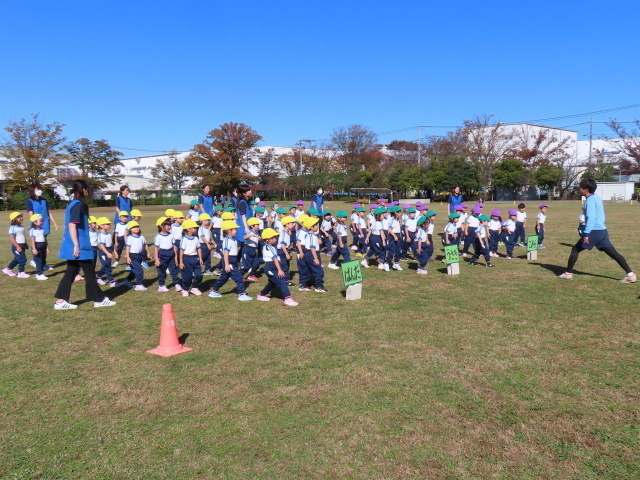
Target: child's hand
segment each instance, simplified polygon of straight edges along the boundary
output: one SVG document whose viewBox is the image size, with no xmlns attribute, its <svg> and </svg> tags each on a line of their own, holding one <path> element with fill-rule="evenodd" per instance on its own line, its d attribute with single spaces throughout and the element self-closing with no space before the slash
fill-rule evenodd
<svg viewBox="0 0 640 480">
<path fill-rule="evenodd" d="M 320 263 L 319 259 L 315 258 L 314 261 L 314 265 L 320 265 Z"/>
<path fill-rule="evenodd" d="M 230 273 L 231 271 L 231 267 L 230 265 L 226 265 L 225 268 L 225 272 Z"/>
<path fill-rule="evenodd" d="M 107 258 L 112 259 L 114 255 L 112 253 L 108 253 L 107 251 L 106 256 Z"/>
<path fill-rule="evenodd" d="M 449 245 L 450 243 L 450 241 L 448 240 L 446 240 L 446 244 Z"/>
<path fill-rule="evenodd" d="M 37 249 L 33 248 L 32 251 L 33 254 L 37 256 L 38 254 L 38 253 Z"/>
<path fill-rule="evenodd" d="M 22 248 L 19 246 L 16 247 L 16 252 L 19 253 L 23 252 L 22 251 Z"/>
<path fill-rule="evenodd" d="M 203 260 L 201 258 L 199 262 L 200 266 L 203 266 L 204 264 Z"/>
<path fill-rule="evenodd" d="M 160 267 L 160 260 L 158 259 L 156 259 L 155 264 L 156 267 Z"/>
<path fill-rule="evenodd" d="M 47 246 L 46 253 L 49 254 L 50 253 L 49 249 Z"/>
<path fill-rule="evenodd" d="M 422 251 L 421 247 L 419 250 L 418 248 L 416 252 L 418 255 L 421 254 Z"/>
<path fill-rule="evenodd" d="M 180 262 L 179 267 L 181 270 L 184 270 L 185 267 L 183 262 Z"/>
<path fill-rule="evenodd" d="M 131 260 L 128 256 L 126 257 L 125 258 L 125 262 L 129 265 L 131 264 Z"/>
<path fill-rule="evenodd" d="M 287 260 L 291 260 L 291 257 L 289 253 L 287 253 L 286 256 Z"/>
<path fill-rule="evenodd" d="M 279 278 L 283 278 L 285 277 L 285 273 L 280 269 L 278 269 L 278 276 Z"/>
</svg>

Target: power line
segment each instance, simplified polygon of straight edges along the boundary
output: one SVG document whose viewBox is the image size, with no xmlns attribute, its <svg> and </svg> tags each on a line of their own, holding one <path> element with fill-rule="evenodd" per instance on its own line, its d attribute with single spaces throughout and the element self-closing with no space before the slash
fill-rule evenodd
<svg viewBox="0 0 640 480">
<path fill-rule="evenodd" d="M 585 116 L 607 113 L 628 109 L 636 108 L 640 107 L 640 103 L 637 103 L 624 106 L 611 108 L 602 110 L 582 113 L 561 116 L 521 121 L 522 122 L 514 122 L 517 123 L 522 123 L 535 122 L 557 120 L 563 119 L 574 118 Z"/>
</svg>

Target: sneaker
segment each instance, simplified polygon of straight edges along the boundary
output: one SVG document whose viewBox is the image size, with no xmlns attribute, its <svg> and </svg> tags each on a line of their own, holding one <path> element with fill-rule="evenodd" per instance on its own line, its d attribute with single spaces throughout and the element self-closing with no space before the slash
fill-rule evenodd
<svg viewBox="0 0 640 480">
<path fill-rule="evenodd" d="M 358 249 L 358 247 L 354 245 L 350 247 L 352 251 L 357 251 Z"/>
<path fill-rule="evenodd" d="M 54 310 L 73 309 L 77 309 L 78 307 L 77 305 L 73 304 L 70 303 L 64 300 L 60 300 L 54 303 Z"/>
<path fill-rule="evenodd" d="M 516 245 L 519 247 L 525 247 L 525 244 L 521 242 Z"/>
<path fill-rule="evenodd" d="M 467 264 L 471 267 L 479 266 L 478 265 L 478 263 L 476 262 L 470 262 Z"/>
<path fill-rule="evenodd" d="M 492 268 L 496 266 L 491 263 L 486 263 L 485 267 Z"/>
<path fill-rule="evenodd" d="M 563 274 L 559 275 L 558 274 L 558 278 L 562 279 L 571 280 L 573 279 L 572 273 L 564 272 Z"/>
<path fill-rule="evenodd" d="M 247 279 L 247 280 L 252 281 L 259 281 L 259 278 L 254 275 L 250 275 Z"/>
<path fill-rule="evenodd" d="M 103 279 L 99 278 L 98 277 L 97 282 L 100 285 L 106 285 L 106 283 Z"/>
<path fill-rule="evenodd" d="M 123 281 L 122 285 L 128 288 L 134 288 L 134 286 L 130 281 L 126 280 L 124 281 Z"/>
<path fill-rule="evenodd" d="M 189 292 L 186 290 L 182 290 L 182 295 L 183 297 L 187 297 L 189 296 Z"/>
<path fill-rule="evenodd" d="M 211 290 L 208 296 L 212 298 L 219 298 L 223 296 L 218 292 Z"/>
<path fill-rule="evenodd" d="M 5 267 L 2 271 L 3 271 L 4 274 L 10 276 L 10 277 L 14 277 L 18 275 L 11 270 Z"/>
<path fill-rule="evenodd" d="M 512 256 L 505 256 L 505 259 L 510 260 L 516 259 Z"/>
<path fill-rule="evenodd" d="M 304 286 L 300 286 L 298 290 L 301 291 L 311 291 L 312 289 L 310 287 Z"/>
<path fill-rule="evenodd" d="M 365 256 L 361 253 L 356 253 L 355 256 L 361 258 Z"/>
<path fill-rule="evenodd" d="M 626 284 L 634 283 L 637 281 L 637 277 L 635 273 L 631 274 L 633 275 L 626 275 L 622 280 L 621 278 L 620 283 L 628 283 Z"/>
<path fill-rule="evenodd" d="M 122 286 L 122 284 L 115 281 L 111 281 L 109 284 L 110 287 L 113 288 L 118 288 Z"/>
<path fill-rule="evenodd" d="M 18 278 L 28 278 L 31 276 L 25 272 L 20 272 L 15 276 Z"/>
<path fill-rule="evenodd" d="M 180 284 L 176 284 L 178 285 L 175 285 L 175 288 L 176 292 L 180 292 L 184 290 L 183 289 Z"/>
<path fill-rule="evenodd" d="M 318 288 L 315 288 L 315 292 L 320 293 L 326 293 L 329 291 L 326 288 L 322 287 Z"/>
<path fill-rule="evenodd" d="M 147 289 L 147 287 L 145 287 L 141 284 L 139 285 L 135 285 L 134 288 L 135 291 L 146 291 Z"/>
<path fill-rule="evenodd" d="M 468 254 L 463 252 L 461 254 L 460 252 L 460 257 L 463 257 L 464 258 L 468 256 Z"/>
<path fill-rule="evenodd" d="M 542 249 L 546 248 L 546 246 L 542 244 L 539 244 L 538 247 L 538 249 Z"/>
<path fill-rule="evenodd" d="M 388 271 L 389 273 L 390 269 L 389 265 L 385 263 L 386 264 L 382 264 L 384 265 L 383 268 L 387 273 Z"/>
<path fill-rule="evenodd" d="M 219 259 L 222 258 L 221 254 L 217 252 L 213 254 L 214 257 Z"/>
<path fill-rule="evenodd" d="M 144 269 L 149 269 L 149 264 L 146 262 L 142 262 L 141 265 Z"/>
<path fill-rule="evenodd" d="M 55 268 L 48 265 L 44 265 L 43 268 L 44 271 L 54 270 L 52 269 Z"/>
<path fill-rule="evenodd" d="M 116 260 L 114 263 L 113 261 L 111 267 L 112 265 L 112 269 L 113 268 L 117 267 L 119 264 L 120 263 Z"/>
<path fill-rule="evenodd" d="M 204 270 L 206 271 L 202 274 L 205 275 L 214 275 L 214 271 L 210 270 Z"/>
<path fill-rule="evenodd" d="M 428 273 L 427 270 L 422 269 L 418 269 L 416 274 L 425 275 Z"/>
<path fill-rule="evenodd" d="M 201 296 L 202 294 L 202 292 L 197 288 L 191 288 L 190 293 L 197 296 Z"/>
<path fill-rule="evenodd" d="M 170 274 L 170 270 L 168 268 L 165 270 L 165 273 L 168 277 Z"/>
<path fill-rule="evenodd" d="M 79 281 L 83 281 L 84 279 L 84 277 L 78 274 L 75 278 L 74 281 L 75 282 Z"/>
<path fill-rule="evenodd" d="M 284 305 L 287 306 L 298 306 L 299 304 L 299 303 L 295 301 L 290 297 L 289 297 L 284 300 Z"/>
<path fill-rule="evenodd" d="M 30 266 L 35 267 L 33 268 L 37 268 L 34 260 L 31 260 L 30 262 Z"/>
<path fill-rule="evenodd" d="M 383 270 L 385 269 L 385 264 L 381 263 L 378 264 L 378 269 Z"/>
<path fill-rule="evenodd" d="M 295 282 L 294 284 L 293 282 L 289 280 L 288 282 L 287 280 L 287 286 L 289 287 L 293 287 L 295 286 Z"/>
<path fill-rule="evenodd" d="M 339 268 L 336 264 L 332 263 L 329 263 L 327 266 L 327 268 L 332 269 L 339 269 Z"/>
<path fill-rule="evenodd" d="M 392 267 L 393 269 L 398 271 L 402 271 L 403 269 L 398 263 L 394 263 Z"/>
<path fill-rule="evenodd" d="M 238 298 L 239 301 L 248 301 L 253 300 L 253 298 L 249 296 L 245 293 L 242 294 L 238 296 Z"/>
<path fill-rule="evenodd" d="M 215 269 L 217 270 L 214 270 L 213 274 L 217 276 L 220 276 L 222 272 L 220 269 Z"/>
<path fill-rule="evenodd" d="M 167 292 L 170 290 L 164 285 L 162 285 L 158 287 L 158 292 Z"/>
<path fill-rule="evenodd" d="M 94 308 L 106 307 L 115 306 L 117 302 L 111 301 L 108 297 L 104 297 L 104 299 L 100 302 L 94 302 Z"/>
<path fill-rule="evenodd" d="M 361 264 L 364 268 L 369 268 L 368 260 L 364 259 L 360 262 Z"/>
<path fill-rule="evenodd" d="M 270 298 L 266 296 L 260 295 L 260 294 L 256 296 L 256 300 L 265 302 L 270 301 Z"/>
<path fill-rule="evenodd" d="M 131 271 L 131 266 L 128 266 L 124 269 L 127 271 Z"/>
<path fill-rule="evenodd" d="M 41 280 L 39 281 L 48 280 L 48 277 L 43 274 L 36 274 L 36 280 Z"/>
</svg>

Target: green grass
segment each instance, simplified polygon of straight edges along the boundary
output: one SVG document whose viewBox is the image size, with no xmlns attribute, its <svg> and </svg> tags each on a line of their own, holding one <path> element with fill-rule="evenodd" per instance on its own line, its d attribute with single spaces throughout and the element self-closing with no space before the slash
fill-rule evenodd
<svg viewBox="0 0 640 480">
<path fill-rule="evenodd" d="M 442 263 L 430 263 L 428 276 L 417 276 L 414 270 L 386 273 L 373 268 L 365 271 L 363 299 L 354 303 L 344 300 L 338 271 L 325 270 L 329 295 L 292 291 L 300 307 L 284 308 L 280 301 L 239 303 L 232 294 L 216 299 L 155 292 L 155 283 L 148 292 L 107 291 L 119 304 L 113 309 L 95 309 L 85 302 L 74 312 L 52 310 L 53 295 L 63 269 L 57 267 L 47 282 L 0 277 L 4 299 L 0 313 L 3 336 L 0 358 L 0 478 L 83 479 L 165 478 L 444 479 L 508 478 L 611 479 L 640 478 L 638 402 L 640 340 L 637 285 L 619 285 L 622 270 L 602 252 L 583 252 L 573 282 L 557 280 L 574 242 L 580 204 L 554 204 L 549 208 L 547 240 L 537 262 L 496 260 L 496 269 L 461 267 L 461 276 L 447 276 Z M 639 265 L 637 205 L 607 205 L 607 221 L 614 244 L 635 269 Z M 178 327 L 193 351 L 166 359 L 144 353 L 158 343 L 161 303 L 174 305 Z M 143 208 L 143 233 L 151 239 L 159 207 Z M 83 285 L 75 283 L 71 301 L 83 300 Z M 0 253 L 0 262 L 6 264 L 10 257 L 8 240 Z M 439 230 L 444 224 L 444 206 L 436 205 Z M 61 235 L 52 234 L 52 259 Z M 155 271 L 147 270 L 147 282 L 155 278 Z M 231 292 L 233 285 L 228 283 L 221 292 Z M 330 209 L 345 208 L 336 202 Z"/>
</svg>

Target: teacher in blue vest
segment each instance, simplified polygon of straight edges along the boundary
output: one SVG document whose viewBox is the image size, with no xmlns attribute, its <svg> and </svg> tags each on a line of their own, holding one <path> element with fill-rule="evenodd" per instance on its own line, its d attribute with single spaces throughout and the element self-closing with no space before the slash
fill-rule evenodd
<svg viewBox="0 0 640 480">
<path fill-rule="evenodd" d="M 114 216 L 114 220 L 113 225 L 117 225 L 120 216 L 119 213 L 121 211 L 125 211 L 130 213 L 133 208 L 133 204 L 132 199 L 129 198 L 130 192 L 129 188 L 126 184 L 120 187 L 119 194 L 116 198 L 115 202 L 115 206 L 116 212 Z M 131 220 L 131 216 L 129 216 L 129 220 Z"/>
<path fill-rule="evenodd" d="M 323 188 L 318 188 L 316 194 L 313 195 L 311 201 L 310 208 L 312 208 L 316 209 L 320 212 L 322 213 L 323 209 L 324 200 L 323 196 L 324 192 Z"/>
<path fill-rule="evenodd" d="M 251 186 L 241 184 L 237 189 L 237 194 L 236 213 L 238 220 L 239 227 L 235 238 L 239 244 L 239 249 L 241 249 L 245 241 L 244 237 L 249 228 L 246 222 L 250 218 L 254 217 L 254 212 L 250 203 L 252 196 L 252 191 Z"/>
<path fill-rule="evenodd" d="M 449 196 L 448 202 L 449 214 L 453 213 L 456 206 L 461 204 L 464 202 L 464 198 L 458 185 L 453 188 L 452 192 Z"/>
<path fill-rule="evenodd" d="M 42 197 L 42 192 L 40 184 L 31 184 L 28 188 L 29 197 L 26 201 L 25 208 L 30 216 L 34 214 L 38 214 L 42 215 L 43 221 L 43 225 L 42 227 L 44 231 L 46 244 L 48 244 L 47 236 L 51 233 L 51 223 L 53 223 L 55 229 L 57 232 L 59 228 L 50 210 L 50 207 L 46 199 Z M 48 265 L 44 265 L 44 270 L 49 270 L 52 268 Z"/>
<path fill-rule="evenodd" d="M 202 193 L 198 197 L 198 201 L 200 205 L 201 209 L 201 213 L 205 213 L 213 217 L 213 211 L 215 204 L 214 198 L 211 194 L 211 187 L 209 184 L 205 184 L 202 188 Z"/>
<path fill-rule="evenodd" d="M 93 302 L 94 307 L 101 307 L 112 306 L 116 304 L 103 294 L 96 280 L 93 251 L 90 239 L 88 222 L 89 212 L 87 201 L 89 194 L 88 184 L 83 180 L 75 180 L 71 190 L 73 197 L 65 210 L 64 231 L 60 247 L 59 257 L 66 261 L 66 270 L 58 286 L 55 296 L 57 300 L 54 305 L 54 310 L 63 310 L 76 309 L 77 305 L 69 303 L 71 288 L 78 273 L 81 269 L 85 276 L 86 298 Z"/>
</svg>

